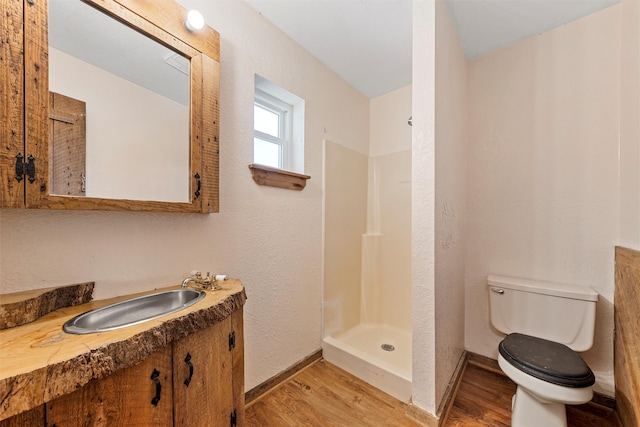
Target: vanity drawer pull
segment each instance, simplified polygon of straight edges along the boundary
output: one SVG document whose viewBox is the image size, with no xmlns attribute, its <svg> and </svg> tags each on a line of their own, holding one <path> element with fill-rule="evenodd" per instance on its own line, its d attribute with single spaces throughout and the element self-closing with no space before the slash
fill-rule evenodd
<svg viewBox="0 0 640 427">
<path fill-rule="evenodd" d="M 499 288 L 491 288 L 491 292 L 492 291 L 499 294 L 503 294 L 506 292 L 503 289 Z"/>
<path fill-rule="evenodd" d="M 161 390 L 162 388 L 161 383 L 159 378 L 160 372 L 156 369 L 154 369 L 150 379 L 155 381 L 155 389 L 156 389 L 155 393 L 156 393 L 154 398 L 152 399 L 151 403 L 155 406 L 157 406 L 161 396 Z"/>
<path fill-rule="evenodd" d="M 187 353 L 187 355 L 184 361 L 188 366 L 189 368 L 189 375 L 187 379 L 185 379 L 184 384 L 188 387 L 191 381 L 193 375 L 194 369 L 193 365 L 191 362 L 191 357 L 190 353 Z"/>
</svg>

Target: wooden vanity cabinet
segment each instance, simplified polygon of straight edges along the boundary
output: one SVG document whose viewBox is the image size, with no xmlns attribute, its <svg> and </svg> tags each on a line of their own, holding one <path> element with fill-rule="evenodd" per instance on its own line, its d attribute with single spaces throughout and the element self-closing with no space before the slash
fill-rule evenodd
<svg viewBox="0 0 640 427">
<path fill-rule="evenodd" d="M 211 326 L 180 339 L 134 366 L 116 372 L 111 376 L 91 382 L 77 391 L 46 403 L 45 426 L 50 427 L 105 426 L 168 426 L 211 427 L 244 425 L 244 379 L 242 307 L 227 318 Z M 156 371 L 161 388 L 156 406 L 152 402 L 157 395 L 156 380 L 151 378 Z M 9 422 L 28 415 L 30 411 L 7 420 Z M 5 424 L 9 426 L 26 424 Z"/>
</svg>

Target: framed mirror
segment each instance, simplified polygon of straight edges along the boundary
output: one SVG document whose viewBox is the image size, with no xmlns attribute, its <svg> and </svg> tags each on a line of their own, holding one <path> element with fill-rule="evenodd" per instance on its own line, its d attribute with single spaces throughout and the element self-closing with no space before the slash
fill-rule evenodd
<svg viewBox="0 0 640 427">
<path fill-rule="evenodd" d="M 218 151 L 219 35 L 210 27 L 192 33 L 183 26 L 187 11 L 172 0 L 145 2 L 130 0 L 48 0 L 48 4 L 40 0 L 33 3 L 25 2 L 25 152 L 35 157 L 36 175 L 33 183 L 26 183 L 26 206 L 34 208 L 218 212 Z"/>
<path fill-rule="evenodd" d="M 189 138 L 190 64 L 189 59 L 81 1 L 49 0 L 48 20 L 49 82 L 50 194 L 83 196 L 100 198 L 186 202 L 190 201 L 190 142 Z"/>
</svg>

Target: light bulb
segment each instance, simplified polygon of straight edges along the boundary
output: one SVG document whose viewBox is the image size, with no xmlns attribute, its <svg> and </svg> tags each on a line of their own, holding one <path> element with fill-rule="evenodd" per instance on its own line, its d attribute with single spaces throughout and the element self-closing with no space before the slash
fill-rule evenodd
<svg viewBox="0 0 640 427">
<path fill-rule="evenodd" d="M 187 15 L 187 18 L 184 24 L 186 29 L 191 32 L 199 30 L 203 28 L 205 23 L 203 15 L 199 11 L 195 10 L 190 10 Z"/>
</svg>

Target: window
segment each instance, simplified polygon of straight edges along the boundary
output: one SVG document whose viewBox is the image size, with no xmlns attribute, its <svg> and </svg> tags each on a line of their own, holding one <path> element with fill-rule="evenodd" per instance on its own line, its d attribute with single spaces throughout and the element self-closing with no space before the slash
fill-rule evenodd
<svg viewBox="0 0 640 427">
<path fill-rule="evenodd" d="M 289 148 L 291 136 L 291 117 L 292 106 L 274 98 L 263 92 L 256 89 L 255 93 L 254 110 L 254 163 L 256 163 L 281 169 L 292 169 L 288 158 L 290 149 Z"/>
<path fill-rule="evenodd" d="M 253 163 L 294 172 L 303 173 L 304 169 L 304 100 L 297 96 L 260 76 L 255 75 L 254 115 Z"/>
</svg>

